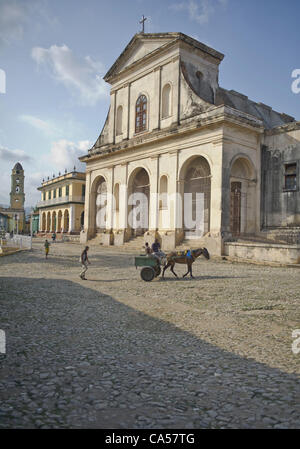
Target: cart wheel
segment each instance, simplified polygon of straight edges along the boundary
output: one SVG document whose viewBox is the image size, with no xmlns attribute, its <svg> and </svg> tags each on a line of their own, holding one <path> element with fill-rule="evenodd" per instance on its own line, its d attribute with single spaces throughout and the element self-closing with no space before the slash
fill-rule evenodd
<svg viewBox="0 0 300 449">
<path fill-rule="evenodd" d="M 161 273 L 161 267 L 159 266 L 155 268 L 155 277 L 158 277 Z"/>
<path fill-rule="evenodd" d="M 144 281 L 148 282 L 153 280 L 155 276 L 155 272 L 153 268 L 151 267 L 144 267 L 141 271 L 141 277 Z"/>
</svg>

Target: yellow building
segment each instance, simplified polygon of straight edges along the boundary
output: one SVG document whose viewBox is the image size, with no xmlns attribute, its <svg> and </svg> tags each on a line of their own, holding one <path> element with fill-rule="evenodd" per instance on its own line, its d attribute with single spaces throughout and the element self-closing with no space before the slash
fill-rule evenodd
<svg viewBox="0 0 300 449">
<path fill-rule="evenodd" d="M 85 173 L 73 171 L 48 180 L 44 181 L 38 189 L 41 193 L 41 200 L 37 205 L 39 212 L 39 233 L 45 233 L 50 232 L 75 234 L 79 234 L 84 224 L 85 181 Z"/>
</svg>

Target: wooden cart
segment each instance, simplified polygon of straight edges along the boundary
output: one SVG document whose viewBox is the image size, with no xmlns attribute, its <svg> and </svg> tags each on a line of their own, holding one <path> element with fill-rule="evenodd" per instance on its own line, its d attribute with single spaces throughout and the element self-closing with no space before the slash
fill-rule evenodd
<svg viewBox="0 0 300 449">
<path fill-rule="evenodd" d="M 159 276 L 161 272 L 160 262 L 157 258 L 153 257 L 149 257 L 145 255 L 135 256 L 135 264 L 136 268 L 139 267 L 143 267 L 140 273 L 141 277 L 144 281 L 149 282 L 153 280 L 154 278 Z"/>
</svg>

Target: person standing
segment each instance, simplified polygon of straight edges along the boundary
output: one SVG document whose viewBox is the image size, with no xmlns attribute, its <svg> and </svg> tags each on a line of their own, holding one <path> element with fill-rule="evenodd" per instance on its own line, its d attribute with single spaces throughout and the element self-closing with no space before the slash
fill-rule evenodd
<svg viewBox="0 0 300 449">
<path fill-rule="evenodd" d="M 46 240 L 44 244 L 45 252 L 45 258 L 47 259 L 49 252 L 49 247 L 50 245 L 47 239 Z"/>
<path fill-rule="evenodd" d="M 79 276 L 82 280 L 86 280 L 85 274 L 88 268 L 88 264 L 90 264 L 87 253 L 89 249 L 89 248 L 87 245 L 83 251 L 82 251 L 80 260 L 82 265 L 82 270 Z"/>
</svg>

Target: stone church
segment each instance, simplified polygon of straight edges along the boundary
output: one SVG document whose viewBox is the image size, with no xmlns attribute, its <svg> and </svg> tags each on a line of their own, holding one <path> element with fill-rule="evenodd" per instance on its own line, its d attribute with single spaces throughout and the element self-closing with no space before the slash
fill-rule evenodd
<svg viewBox="0 0 300 449">
<path fill-rule="evenodd" d="M 120 245 L 139 236 L 150 243 L 156 238 L 160 239 L 163 249 L 173 249 L 183 244 L 190 246 L 206 246 L 211 253 L 217 255 L 245 255 L 249 258 L 261 257 L 272 260 L 282 256 L 295 263 L 300 255 L 297 243 L 300 218 L 299 170 L 300 152 L 300 123 L 287 114 L 277 112 L 265 104 L 252 101 L 240 93 L 219 87 L 219 67 L 224 57 L 221 53 L 182 33 L 140 33 L 135 35 L 104 77 L 105 81 L 110 84 L 110 106 L 105 124 L 94 146 L 80 160 L 86 164 L 85 222 L 81 242 L 92 240 L 105 245 Z M 129 200 L 133 193 L 142 193 L 148 200 L 146 208 L 138 212 L 146 216 L 137 229 L 128 218 L 137 204 Z M 196 204 L 202 205 L 200 233 L 186 222 L 195 222 Z M 189 199 L 191 221 L 185 218 L 187 197 Z"/>
</svg>

